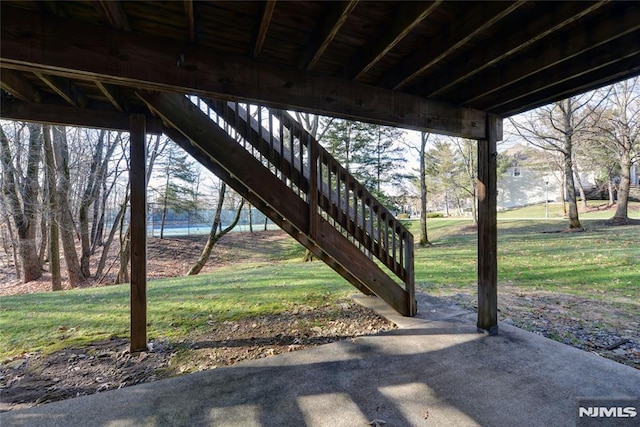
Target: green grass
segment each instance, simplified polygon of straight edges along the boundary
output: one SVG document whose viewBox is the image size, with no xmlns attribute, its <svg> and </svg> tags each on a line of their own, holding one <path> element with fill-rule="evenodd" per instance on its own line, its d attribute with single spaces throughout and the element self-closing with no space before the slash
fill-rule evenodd
<svg viewBox="0 0 640 427">
<path fill-rule="evenodd" d="M 499 282 L 523 288 L 575 294 L 591 298 L 598 298 L 605 294 L 610 298 L 620 297 L 640 300 L 640 226 L 608 227 L 597 221 L 584 219 L 583 224 L 588 231 L 576 233 L 559 233 L 566 225 L 557 221 L 535 220 L 498 220 L 498 268 Z M 471 221 L 435 219 L 429 223 L 430 239 L 435 246 L 416 249 L 416 284 L 427 291 L 474 291 L 476 282 L 477 236 L 475 231 L 467 231 Z M 417 232 L 417 223 L 411 223 L 412 231 Z"/>
<path fill-rule="evenodd" d="M 208 321 L 223 321 L 268 314 L 276 314 L 299 305 L 320 305 L 341 299 L 353 292 L 353 288 L 322 263 L 304 264 L 303 270 L 300 263 L 287 262 L 280 264 L 250 264 L 221 268 L 212 274 L 151 281 L 148 285 L 148 339 L 177 339 L 206 326 Z M 0 301 L 0 357 L 7 357 L 29 351 L 49 352 L 75 345 L 80 346 L 94 341 L 111 337 L 127 337 L 129 333 L 129 288 L 127 284 L 107 287 L 4 297 Z"/>
<path fill-rule="evenodd" d="M 270 263 L 247 262 L 242 264 L 219 268 L 212 274 L 153 281 L 148 284 L 148 332 L 150 340 L 163 339 L 178 341 L 190 333 L 208 327 L 207 322 L 230 320 L 266 314 L 276 314 L 300 305 L 316 306 L 340 300 L 355 290 L 322 262 L 300 263 L 303 251 L 295 241 L 288 240 L 270 248 Z M 556 233 L 567 225 L 559 220 L 499 220 L 498 253 L 500 283 L 528 290 L 539 290 L 580 295 L 587 298 L 631 301 L 640 310 L 640 226 L 606 227 L 599 221 L 583 219 L 586 233 Z M 0 301 L 0 359 L 30 351 L 52 352 L 65 347 L 85 345 L 93 341 L 129 335 L 129 287 L 123 285 L 70 291 L 3 297 Z M 415 249 L 416 284 L 420 288 L 435 295 L 460 292 L 475 293 L 476 274 L 477 234 L 470 227 L 470 219 L 428 219 L 429 237 L 435 246 Z M 410 229 L 417 235 L 417 221 L 408 221 Z"/>
<path fill-rule="evenodd" d="M 546 211 L 548 208 L 548 219 L 564 219 L 565 215 L 562 203 L 550 203 L 546 207 L 544 203 L 515 209 L 498 211 L 498 219 L 542 219 L 546 218 Z M 606 201 L 588 201 L 588 211 L 579 213 L 579 219 L 610 219 L 615 211 L 605 210 L 606 205 Z M 629 202 L 629 217 L 634 218 L 640 218 L 640 202 Z"/>
</svg>

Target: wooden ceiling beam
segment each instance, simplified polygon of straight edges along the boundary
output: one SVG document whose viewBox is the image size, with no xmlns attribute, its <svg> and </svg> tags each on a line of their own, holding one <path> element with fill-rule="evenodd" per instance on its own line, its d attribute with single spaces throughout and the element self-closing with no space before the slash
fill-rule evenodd
<svg viewBox="0 0 640 427">
<path fill-rule="evenodd" d="M 396 67 L 385 74 L 381 81 L 383 86 L 396 90 L 404 87 L 467 43 L 527 3 L 525 2 L 496 2 L 487 4 L 481 9 L 481 13 L 475 13 L 471 16 L 458 19 L 456 27 L 450 31 L 443 31 L 440 36 L 431 40 L 409 57 L 405 59 Z"/>
<path fill-rule="evenodd" d="M 562 64 L 580 55 L 585 54 L 604 45 L 612 46 L 612 52 L 619 52 L 624 56 L 625 50 L 639 44 L 637 40 L 630 46 L 621 45 L 617 40 L 630 34 L 640 30 L 640 3 L 626 2 L 621 4 L 615 3 L 607 15 L 600 17 L 588 26 L 589 30 L 580 32 L 576 31 L 561 34 L 534 51 L 520 57 L 509 65 L 505 65 L 495 72 L 482 78 L 482 84 L 472 79 L 463 85 L 458 86 L 456 92 L 460 94 L 457 100 L 460 104 L 476 104 L 504 89 L 552 68 L 562 69 Z M 611 25 L 611 22 L 618 22 L 620 25 Z M 617 8 L 623 8 L 624 14 Z"/>
<path fill-rule="evenodd" d="M 195 47 L 186 52 L 183 43 L 109 29 L 85 23 L 76 22 L 72 25 L 61 19 L 36 18 L 26 10 L 12 9 L 10 14 L 3 10 L 0 18 L 0 61 L 3 68 L 19 69 L 142 89 L 200 95 L 222 99 L 256 101 L 272 107 L 294 110 L 476 139 L 485 138 L 486 112 L 457 106 L 334 77 L 258 62 L 249 58 L 215 54 L 211 50 Z M 184 63 L 178 67 L 175 61 L 184 55 Z"/>
<path fill-rule="evenodd" d="M 309 48 L 304 51 L 299 64 L 299 68 L 305 70 L 309 70 L 313 68 L 319 60 L 322 55 L 331 43 L 342 26 L 343 26 L 349 15 L 356 7 L 358 0 L 346 1 L 327 3 L 329 8 L 325 18 L 314 33 L 309 44 Z"/>
<path fill-rule="evenodd" d="M 253 51 L 253 57 L 257 58 L 260 56 L 266 37 L 268 30 L 276 4 L 276 0 L 269 0 L 265 2 L 264 1 L 263 6 L 262 17 L 260 23 L 257 33 Z"/>
<path fill-rule="evenodd" d="M 23 101 L 29 101 L 40 102 L 41 96 L 38 90 L 19 72 L 12 70 L 3 70 L 0 74 L 0 84 L 1 88 L 16 98 Z"/>
<path fill-rule="evenodd" d="M 0 106 L 0 115 L 1 119 L 83 127 L 92 128 L 128 131 L 129 127 L 129 113 L 123 113 L 111 110 L 106 110 L 95 108 L 87 109 L 74 107 L 62 104 L 52 104 L 25 102 L 16 100 L 2 99 Z M 163 125 L 160 119 L 155 118 L 147 113 L 147 133 L 161 134 Z"/>
<path fill-rule="evenodd" d="M 132 31 L 127 17 L 121 2 L 117 0 L 98 0 L 93 2 L 93 4 L 103 20 L 109 24 L 112 28 L 127 31 Z"/>
<path fill-rule="evenodd" d="M 348 73 L 351 79 L 358 80 L 365 74 L 403 39 L 441 4 L 443 0 L 437 0 L 433 2 L 410 2 L 402 4 L 388 25 L 380 32 L 376 38 L 359 50 L 348 66 Z"/>
<path fill-rule="evenodd" d="M 117 110 L 121 112 L 125 112 L 129 110 L 128 102 L 126 98 L 119 89 L 120 88 L 105 84 L 99 81 L 94 82 L 102 93 Z"/>
<path fill-rule="evenodd" d="M 505 38 L 502 33 L 495 36 L 485 42 L 483 49 L 479 49 L 472 55 L 462 55 L 447 67 L 448 73 L 432 73 L 421 87 L 416 87 L 417 92 L 428 97 L 435 97 L 455 88 L 460 83 L 506 60 L 512 56 L 530 47 L 544 38 L 551 36 L 555 33 L 599 10 L 603 6 L 611 3 L 607 0 L 591 3 L 586 9 L 582 3 L 570 2 L 546 3 L 540 4 L 539 18 L 528 23 L 519 21 L 514 23 L 512 27 L 505 32 L 510 36 Z M 536 13 L 535 9 L 530 13 Z"/>
<path fill-rule="evenodd" d="M 65 100 L 66 102 L 75 107 L 85 107 L 87 102 L 86 99 L 80 90 L 67 78 L 60 77 L 53 75 L 45 74 L 37 71 L 33 73 L 57 94 Z"/>
<path fill-rule="evenodd" d="M 189 41 L 194 45 L 197 41 L 196 37 L 195 24 L 194 6 L 192 0 L 184 0 L 184 4 L 185 14 L 188 31 Z"/>
<path fill-rule="evenodd" d="M 615 44 L 634 46 L 634 49 L 626 49 L 622 52 L 617 50 L 615 45 L 603 45 L 557 67 L 550 68 L 503 90 L 506 96 L 505 101 L 486 103 L 486 109 L 490 111 L 510 111 L 520 104 L 525 108 L 533 104 L 535 99 L 548 99 L 548 103 L 578 94 L 591 81 L 599 81 L 611 74 L 614 81 L 618 78 L 610 70 L 623 68 L 637 69 L 636 64 L 640 64 L 640 46 L 637 42 L 640 38 L 640 30 L 617 40 Z M 625 67 L 620 67 L 620 63 L 629 64 Z M 548 84 L 540 84 L 546 80 Z"/>
<path fill-rule="evenodd" d="M 541 95 L 547 95 L 551 101 L 541 103 L 537 98 L 521 99 L 516 103 L 505 104 L 501 108 L 505 117 L 521 113 L 538 107 L 592 90 L 614 84 L 629 78 L 630 72 L 640 76 L 640 56 L 627 58 L 612 65 L 612 68 L 606 67 L 586 73 L 570 82 L 574 87 L 569 86 L 549 88 Z M 624 71 L 620 71 L 620 63 L 623 63 L 628 68 Z"/>
</svg>

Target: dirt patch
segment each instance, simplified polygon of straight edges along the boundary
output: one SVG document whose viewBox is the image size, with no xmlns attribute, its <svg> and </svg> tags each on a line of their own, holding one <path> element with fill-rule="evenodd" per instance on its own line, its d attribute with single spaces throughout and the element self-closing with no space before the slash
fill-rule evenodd
<svg viewBox="0 0 640 427">
<path fill-rule="evenodd" d="M 377 333 L 395 328 L 395 326 L 371 311 L 355 303 L 346 300 L 336 305 L 328 305 L 319 308 L 303 307 L 281 315 L 264 316 L 236 321 L 219 323 L 211 322 L 209 331 L 198 335 L 192 335 L 180 342 L 151 342 L 149 351 L 130 354 L 128 341 L 124 339 L 113 339 L 97 342 L 87 347 L 67 349 L 52 354 L 30 353 L 4 362 L 0 368 L 0 411 L 6 411 L 129 386 L 202 370 L 231 365 L 245 360 L 262 358 L 341 340 Z"/>
<path fill-rule="evenodd" d="M 640 370 L 640 317 L 637 313 L 637 301 L 621 296 L 614 301 L 604 301 L 583 298 L 572 295 L 551 293 L 539 291 L 527 291 L 508 285 L 499 285 L 498 300 L 499 319 L 503 322 L 544 336 L 635 368 Z M 465 293 L 459 293 L 454 295 L 444 296 L 446 300 L 471 310 L 477 310 L 476 296 Z"/>
</svg>

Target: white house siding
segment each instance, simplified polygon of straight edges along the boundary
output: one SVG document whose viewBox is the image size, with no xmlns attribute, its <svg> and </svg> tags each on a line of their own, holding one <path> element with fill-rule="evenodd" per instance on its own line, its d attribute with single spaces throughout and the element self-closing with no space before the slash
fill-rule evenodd
<svg viewBox="0 0 640 427">
<path fill-rule="evenodd" d="M 551 201 L 560 201 L 562 196 L 561 185 L 557 177 L 542 171 L 520 167 L 516 168 L 509 168 L 503 176 L 499 177 L 497 182 L 498 192 L 497 202 L 499 210 L 540 203 L 544 203 L 547 197 Z"/>
</svg>

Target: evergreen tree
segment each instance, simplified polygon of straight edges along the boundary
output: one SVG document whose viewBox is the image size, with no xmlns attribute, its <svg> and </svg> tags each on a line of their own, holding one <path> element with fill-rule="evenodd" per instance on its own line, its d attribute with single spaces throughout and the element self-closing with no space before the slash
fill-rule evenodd
<svg viewBox="0 0 640 427">
<path fill-rule="evenodd" d="M 161 189 L 156 202 L 161 206 L 162 212 L 160 239 L 164 238 L 164 228 L 169 210 L 178 213 L 196 209 L 194 186 L 197 180 L 197 174 L 194 168 L 195 164 L 189 158 L 188 154 L 183 151 L 173 143 L 169 143 L 166 148 L 163 161 L 159 163 L 159 172 L 162 176 L 164 180 L 164 185 Z"/>
<path fill-rule="evenodd" d="M 382 203 L 390 209 L 393 204 L 390 190 L 407 177 L 402 171 L 404 164 L 403 151 L 400 144 L 403 138 L 403 132 L 399 129 L 385 126 L 342 120 L 334 120 L 324 136 L 323 141 L 325 148 L 359 181 Z"/>
</svg>

